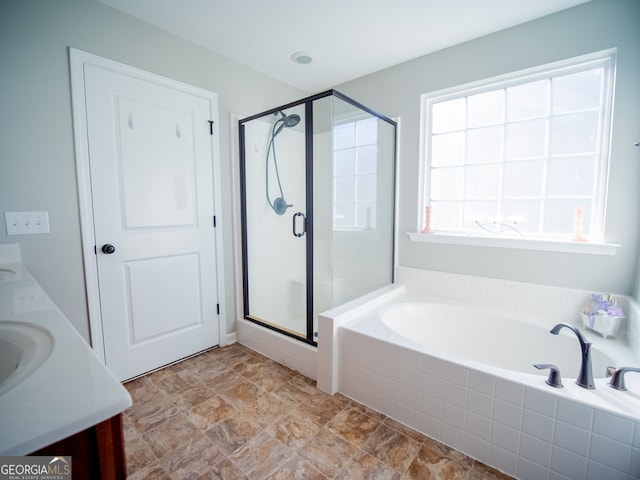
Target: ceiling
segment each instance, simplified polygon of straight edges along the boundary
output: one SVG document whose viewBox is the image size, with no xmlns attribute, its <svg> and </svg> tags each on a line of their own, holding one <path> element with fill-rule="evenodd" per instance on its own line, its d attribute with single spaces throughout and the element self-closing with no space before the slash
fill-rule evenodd
<svg viewBox="0 0 640 480">
<path fill-rule="evenodd" d="M 307 92 L 311 93 L 334 87 L 339 84 L 429 53 L 581 4 L 590 0 L 323 0 L 315 2 L 304 0 L 98 0 L 103 3 Z M 293 63 L 291 55 L 300 51 L 307 52 L 314 60 L 308 64 Z"/>
</svg>

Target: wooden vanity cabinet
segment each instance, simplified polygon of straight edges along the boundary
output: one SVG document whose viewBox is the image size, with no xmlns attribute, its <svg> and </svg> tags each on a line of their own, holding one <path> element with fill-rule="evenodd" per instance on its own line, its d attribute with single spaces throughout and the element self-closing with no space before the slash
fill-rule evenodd
<svg viewBox="0 0 640 480">
<path fill-rule="evenodd" d="M 31 455 L 56 456 L 65 456 L 70 455 L 72 459 L 72 478 L 80 480 L 114 480 L 127 479 L 122 417 L 121 413 L 104 421 L 66 438 L 32 453 Z"/>
</svg>

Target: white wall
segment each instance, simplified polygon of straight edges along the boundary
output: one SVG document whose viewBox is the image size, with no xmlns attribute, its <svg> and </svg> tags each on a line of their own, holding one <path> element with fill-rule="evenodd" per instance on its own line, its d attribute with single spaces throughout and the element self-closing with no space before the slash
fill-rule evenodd
<svg viewBox="0 0 640 480">
<path fill-rule="evenodd" d="M 225 264 L 227 279 L 225 304 L 227 332 L 235 330 L 232 245 L 231 172 L 229 136 L 229 116 L 231 112 L 248 115 L 303 97 L 306 93 L 286 85 L 92 0 L 2 0 L 0 7 L 0 211 L 48 210 L 52 233 L 44 235 L 6 237 L 4 226 L 0 226 L 0 243 L 20 243 L 24 261 L 53 300 L 86 339 L 89 335 L 81 244 L 71 110 L 68 47 L 73 47 L 216 92 L 219 97 L 219 114 L 223 181 L 223 219 L 227 258 Z"/>
<path fill-rule="evenodd" d="M 401 118 L 399 213 L 398 248 L 400 265 L 431 270 L 489 277 L 589 290 L 600 290 L 629 295 L 635 291 L 640 221 L 640 148 L 633 146 L 634 140 L 640 139 L 640 5 L 637 0 L 595 0 L 559 13 L 422 57 L 336 87 L 340 91 L 388 116 Z M 611 165 L 605 241 L 623 245 L 615 257 L 431 244 L 409 241 L 405 232 L 415 232 L 418 215 L 418 173 L 420 128 L 420 94 L 604 49 L 618 47 L 615 111 L 613 125 Z"/>
</svg>

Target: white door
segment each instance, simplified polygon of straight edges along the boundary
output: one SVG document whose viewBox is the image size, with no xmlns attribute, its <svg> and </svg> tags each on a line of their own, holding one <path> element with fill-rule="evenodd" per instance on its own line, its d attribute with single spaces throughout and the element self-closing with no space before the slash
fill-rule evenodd
<svg viewBox="0 0 640 480">
<path fill-rule="evenodd" d="M 182 88 L 178 82 L 164 84 L 95 65 L 84 65 L 84 87 L 88 149 L 96 257 L 105 363 L 121 381 L 131 378 L 203 350 L 219 343 L 218 294 L 216 268 L 216 246 L 212 165 L 213 147 L 209 121 L 215 106 L 211 98 L 193 93 L 193 88 Z"/>
</svg>

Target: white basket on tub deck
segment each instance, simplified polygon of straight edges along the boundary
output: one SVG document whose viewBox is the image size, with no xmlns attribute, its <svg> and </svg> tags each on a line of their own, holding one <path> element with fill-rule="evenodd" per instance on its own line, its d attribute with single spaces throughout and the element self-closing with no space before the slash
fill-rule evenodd
<svg viewBox="0 0 640 480">
<path fill-rule="evenodd" d="M 621 308 L 618 305 L 617 300 L 608 294 L 592 294 L 589 302 L 584 306 L 580 312 L 583 326 L 605 338 L 616 338 L 625 315 Z"/>
</svg>

